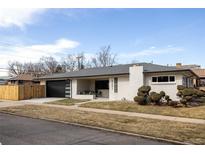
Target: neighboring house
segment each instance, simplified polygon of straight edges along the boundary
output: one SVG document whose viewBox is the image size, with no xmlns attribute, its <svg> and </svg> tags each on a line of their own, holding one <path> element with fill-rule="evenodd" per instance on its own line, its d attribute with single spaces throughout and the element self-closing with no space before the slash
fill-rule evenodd
<svg viewBox="0 0 205 154">
<path fill-rule="evenodd" d="M 193 69 L 193 72 L 199 76 L 198 85 L 201 87 L 205 87 L 205 69 Z"/>
<path fill-rule="evenodd" d="M 202 69 L 200 65 L 195 64 L 187 65 L 182 65 L 182 63 L 176 63 L 176 67 L 179 68 L 183 68 L 184 70 L 184 68 L 188 69 L 192 69 L 195 74 L 199 77 L 196 81 L 195 79 L 194 82 L 197 86 L 204 87 L 205 85 L 205 69 Z"/>
<path fill-rule="evenodd" d="M 9 79 L 8 80 L 8 84 L 11 85 L 27 85 L 38 84 L 41 82 L 33 80 L 35 79 L 32 75 L 28 74 L 21 74 L 19 75 L 15 76 L 17 77 L 13 77 Z"/>
<path fill-rule="evenodd" d="M 129 100 L 133 100 L 134 96 L 137 96 L 138 88 L 143 85 L 147 85 L 151 86 L 152 90 L 156 92 L 164 91 L 174 100 L 178 99 L 176 95 L 177 91 L 177 85 L 184 85 L 188 87 L 193 87 L 194 85 L 193 80 L 199 77 L 190 69 L 179 68 L 171 66 L 165 66 L 148 63 L 138 63 L 132 64 L 118 65 L 106 67 L 96 68 L 82 69 L 82 70 L 64 73 L 58 73 L 41 77 L 39 79 L 41 84 L 46 86 L 46 93 L 47 97 L 66 97 L 78 99 L 84 99 L 107 98 L 110 100 L 120 100 L 124 99 Z"/>
<path fill-rule="evenodd" d="M 176 67 L 178 68 L 191 69 L 201 69 L 201 66 L 196 64 L 183 65 L 182 63 L 176 63 Z"/>
<path fill-rule="evenodd" d="M 0 78 L 0 85 L 4 85 L 7 84 L 9 77 L 3 76 L 1 77 Z"/>
</svg>

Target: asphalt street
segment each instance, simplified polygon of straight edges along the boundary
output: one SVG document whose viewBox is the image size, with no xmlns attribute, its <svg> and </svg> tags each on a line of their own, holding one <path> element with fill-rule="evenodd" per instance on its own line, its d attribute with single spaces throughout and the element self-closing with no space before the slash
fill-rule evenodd
<svg viewBox="0 0 205 154">
<path fill-rule="evenodd" d="M 171 143 L 150 139 L 116 133 L 84 127 L 67 124 L 60 123 L 37 119 L 28 118 L 0 113 L 0 144 L 7 145 L 65 145 L 154 145 L 171 144 Z"/>
</svg>

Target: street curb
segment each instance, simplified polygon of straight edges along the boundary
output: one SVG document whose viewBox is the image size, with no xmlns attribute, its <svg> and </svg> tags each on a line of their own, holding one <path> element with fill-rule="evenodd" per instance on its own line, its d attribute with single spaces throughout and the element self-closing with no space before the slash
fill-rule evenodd
<svg viewBox="0 0 205 154">
<path fill-rule="evenodd" d="M 64 121 L 51 119 L 47 118 L 39 118 L 31 117 L 24 115 L 19 115 L 17 114 L 4 111 L 0 111 L 0 113 L 2 113 L 12 115 L 23 117 L 34 119 L 38 119 L 43 120 L 55 122 L 59 123 L 68 124 L 76 126 L 84 127 L 98 130 L 107 131 L 115 133 L 123 134 L 131 136 L 142 137 L 142 138 L 151 139 L 159 141 L 163 141 L 175 144 L 182 145 L 192 145 L 194 144 L 183 142 L 167 139 L 161 138 L 150 136 L 134 133 L 126 132 L 118 130 L 116 130 L 105 128 L 94 126 L 87 125 L 83 124 L 68 122 Z"/>
</svg>

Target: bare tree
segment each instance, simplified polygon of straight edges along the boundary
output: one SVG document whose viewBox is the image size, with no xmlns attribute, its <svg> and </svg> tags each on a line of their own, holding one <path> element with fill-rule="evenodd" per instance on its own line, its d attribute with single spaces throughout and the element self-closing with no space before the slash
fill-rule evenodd
<svg viewBox="0 0 205 154">
<path fill-rule="evenodd" d="M 55 58 L 51 57 L 44 57 L 40 58 L 39 62 L 35 63 L 30 63 L 32 62 L 26 63 L 22 63 L 17 61 L 11 62 L 8 63 L 9 75 L 11 76 L 15 76 L 21 74 L 30 74 L 37 77 L 48 74 L 52 73 L 65 72 L 62 65 L 57 62 Z"/>
<path fill-rule="evenodd" d="M 70 54 L 59 63 L 54 57 L 44 57 L 40 58 L 39 62 L 35 63 L 30 63 L 32 62 L 26 63 L 22 63 L 17 61 L 9 62 L 8 64 L 9 72 L 10 76 L 15 76 L 21 74 L 30 74 L 37 77 L 48 74 L 53 73 L 63 72 L 79 70 L 81 69 L 93 67 L 103 67 L 112 65 L 116 63 L 116 54 L 111 53 L 111 47 L 109 46 L 105 46 L 101 48 L 101 50 L 97 53 L 95 54 L 97 55 L 90 60 L 88 60 L 84 54 L 85 53 L 80 53 L 76 55 L 72 55 Z"/>
<path fill-rule="evenodd" d="M 66 73 L 68 71 L 72 71 L 76 70 L 77 60 L 76 61 L 76 56 L 74 55 L 68 54 L 66 58 L 63 59 L 61 63 L 63 64 L 61 64 L 63 69 Z"/>
<path fill-rule="evenodd" d="M 25 74 L 30 74 L 36 77 L 37 77 L 47 74 L 47 72 L 49 72 L 47 69 L 45 72 L 44 64 L 41 62 L 33 63 L 29 62 L 31 63 L 24 63 L 24 66 Z"/>
<path fill-rule="evenodd" d="M 51 57 L 44 57 L 40 58 L 40 62 L 38 63 L 40 63 L 42 67 L 42 71 L 46 74 L 52 73 L 56 73 L 57 72 L 57 68 L 59 65 L 56 59 L 55 58 L 50 56 Z"/>
<path fill-rule="evenodd" d="M 43 65 L 40 64 L 42 63 L 23 63 L 16 61 L 12 61 L 14 62 L 10 62 L 8 63 L 9 75 L 12 76 L 16 76 L 20 74 L 30 74 L 37 77 L 37 76 L 41 76 L 46 74 L 42 71 Z"/>
<path fill-rule="evenodd" d="M 94 58 L 92 58 L 92 62 L 95 67 L 101 67 L 110 66 L 116 63 L 116 54 L 111 53 L 111 46 L 109 45 L 107 46 L 105 46 L 101 48 L 99 52 L 98 52 Z"/>
<path fill-rule="evenodd" d="M 15 76 L 20 74 L 24 74 L 25 72 L 24 65 L 21 63 L 17 61 L 12 61 L 14 62 L 10 62 L 8 63 L 9 75 L 11 76 Z"/>
</svg>

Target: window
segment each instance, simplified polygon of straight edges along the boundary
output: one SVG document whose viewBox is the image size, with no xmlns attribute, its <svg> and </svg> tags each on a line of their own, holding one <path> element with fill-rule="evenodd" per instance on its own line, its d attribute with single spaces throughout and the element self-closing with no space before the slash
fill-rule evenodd
<svg viewBox="0 0 205 154">
<path fill-rule="evenodd" d="M 175 82 L 175 76 L 171 76 L 169 77 L 170 81 L 169 79 L 170 82 Z"/>
<path fill-rule="evenodd" d="M 152 82 L 155 83 L 162 83 L 175 82 L 175 76 L 159 76 L 157 77 L 152 77 Z"/>
<path fill-rule="evenodd" d="M 181 81 L 183 81 L 183 85 L 186 87 L 193 87 L 194 86 L 194 82 L 192 78 L 184 77 L 183 76 L 183 80 Z"/>
<path fill-rule="evenodd" d="M 168 82 L 169 80 L 168 81 L 168 76 L 159 76 L 158 78 L 158 82 Z"/>
<path fill-rule="evenodd" d="M 114 78 L 114 93 L 117 93 L 118 91 L 118 78 Z"/>
<path fill-rule="evenodd" d="M 157 82 L 157 77 L 152 77 L 152 82 Z"/>
<path fill-rule="evenodd" d="M 186 87 L 187 87 L 187 79 L 188 78 L 184 77 L 182 79 L 182 85 Z"/>
</svg>

